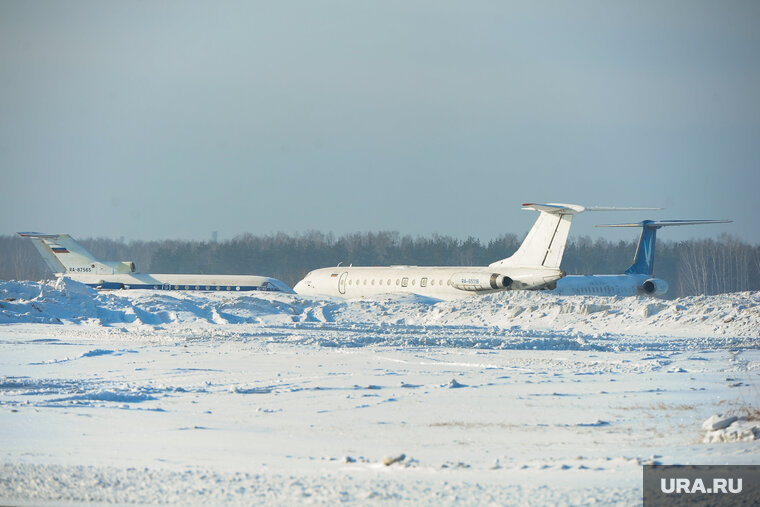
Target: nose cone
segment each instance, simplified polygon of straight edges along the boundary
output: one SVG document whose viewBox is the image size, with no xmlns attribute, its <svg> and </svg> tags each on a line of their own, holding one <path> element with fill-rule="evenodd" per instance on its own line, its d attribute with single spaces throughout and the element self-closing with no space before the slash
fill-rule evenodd
<svg viewBox="0 0 760 507">
<path fill-rule="evenodd" d="M 305 279 L 299 281 L 293 288 L 294 291 L 299 294 L 308 294 L 312 285 L 310 282 Z"/>
</svg>

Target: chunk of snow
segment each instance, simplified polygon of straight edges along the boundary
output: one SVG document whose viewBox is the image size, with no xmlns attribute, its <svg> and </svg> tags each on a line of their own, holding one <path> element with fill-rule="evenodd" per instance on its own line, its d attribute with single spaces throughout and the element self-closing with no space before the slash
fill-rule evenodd
<svg viewBox="0 0 760 507">
<path fill-rule="evenodd" d="M 721 429 L 725 428 L 729 426 L 733 423 L 738 420 L 738 416 L 723 416 L 716 413 L 702 423 L 702 429 L 709 431 Z"/>
<path fill-rule="evenodd" d="M 402 454 L 391 456 L 384 458 L 383 463 L 385 466 L 389 466 L 393 464 L 402 462 L 406 459 L 406 455 L 402 453 Z"/>
</svg>

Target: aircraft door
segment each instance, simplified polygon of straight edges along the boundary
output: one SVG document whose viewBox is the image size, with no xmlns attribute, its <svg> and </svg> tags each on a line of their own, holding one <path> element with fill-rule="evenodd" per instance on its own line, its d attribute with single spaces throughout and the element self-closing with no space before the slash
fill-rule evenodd
<svg viewBox="0 0 760 507">
<path fill-rule="evenodd" d="M 345 294 L 346 290 L 346 280 L 348 276 L 348 272 L 343 272 L 340 276 L 338 282 L 338 290 L 340 294 Z"/>
</svg>

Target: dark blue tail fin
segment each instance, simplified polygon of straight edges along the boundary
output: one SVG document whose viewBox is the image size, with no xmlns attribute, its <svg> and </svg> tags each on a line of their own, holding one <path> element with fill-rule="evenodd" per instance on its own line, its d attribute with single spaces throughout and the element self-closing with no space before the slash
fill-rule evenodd
<svg viewBox="0 0 760 507">
<path fill-rule="evenodd" d="M 637 248 L 632 265 L 624 272 L 627 274 L 644 274 L 648 276 L 652 276 L 654 263 L 656 232 L 659 228 L 666 226 L 707 224 L 724 223 L 729 223 L 729 220 L 678 220 L 658 221 L 647 220 L 637 223 L 602 225 L 597 225 L 597 227 L 641 227 L 642 229 Z"/>
<path fill-rule="evenodd" d="M 656 232 L 659 227 L 651 225 L 653 222 L 652 220 L 641 222 L 642 231 L 640 235 L 638 244 L 633 263 L 625 272 L 627 274 L 644 274 L 650 276 L 653 274 L 653 268 L 655 249 Z"/>
</svg>

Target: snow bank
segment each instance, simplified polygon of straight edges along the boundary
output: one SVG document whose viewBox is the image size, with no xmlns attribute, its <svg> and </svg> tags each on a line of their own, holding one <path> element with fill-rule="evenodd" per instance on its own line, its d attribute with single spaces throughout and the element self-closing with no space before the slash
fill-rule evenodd
<svg viewBox="0 0 760 507">
<path fill-rule="evenodd" d="M 756 419 L 745 416 L 724 416 L 715 414 L 703 422 L 702 428 L 706 432 L 701 442 L 705 443 L 735 442 L 760 440 L 760 425 Z"/>
<path fill-rule="evenodd" d="M 631 505 L 640 500 L 640 493 L 634 489 L 623 487 L 607 487 L 569 490 L 517 484 L 477 484 L 474 477 L 465 479 L 450 478 L 442 484 L 428 474 L 386 474 L 378 475 L 360 474 L 348 480 L 343 479 L 346 473 L 299 476 L 289 474 L 231 473 L 199 468 L 182 471 L 142 468 L 17 464 L 0 464 L 0 499 L 10 504 L 33 505 L 37 503 L 67 504 L 86 503 L 204 505 L 290 505 L 316 504 L 403 505 L 481 505 L 485 503 L 495 505 Z"/>
<path fill-rule="evenodd" d="M 66 280 L 49 283 L 0 281 L 0 324 L 34 323 L 141 329 L 147 333 L 214 328 L 219 335 L 247 336 L 328 346 L 351 347 L 379 344 L 405 346 L 446 346 L 450 347 L 601 350 L 630 350 L 649 337 L 657 340 L 649 348 L 667 348 L 669 339 L 693 340 L 696 346 L 756 348 L 760 343 L 760 292 L 750 292 L 682 298 L 670 301 L 639 297 L 563 296 L 539 292 L 514 291 L 451 301 L 439 301 L 411 295 L 396 295 L 367 299 L 346 300 L 275 293 L 230 293 L 132 290 L 126 291 L 98 292 L 76 282 Z M 637 337 L 637 345 L 632 345 L 625 337 Z"/>
</svg>

